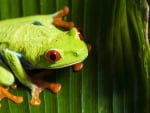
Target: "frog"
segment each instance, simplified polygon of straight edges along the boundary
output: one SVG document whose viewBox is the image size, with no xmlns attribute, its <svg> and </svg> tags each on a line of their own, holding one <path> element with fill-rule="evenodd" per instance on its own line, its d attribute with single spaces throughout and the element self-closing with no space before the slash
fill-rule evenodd
<svg viewBox="0 0 150 113">
<path fill-rule="evenodd" d="M 54 70 L 70 66 L 74 66 L 75 71 L 81 70 L 83 66 L 83 62 L 87 57 L 89 52 L 89 48 L 83 39 L 83 34 L 75 27 L 73 22 L 64 21 L 64 17 L 69 14 L 69 8 L 70 7 L 66 6 L 55 13 L 47 15 L 36 15 L 3 20 L 0 21 L 0 76 L 1 74 L 0 81 L 0 99 L 7 98 L 16 103 L 19 104 L 23 102 L 23 97 L 21 96 L 14 95 L 8 91 L 9 87 L 15 86 L 15 78 L 17 78 L 19 82 L 31 90 L 31 97 L 30 104 L 36 106 L 40 105 L 41 101 L 39 97 L 44 88 L 48 88 L 55 93 L 59 92 L 61 88 L 61 84 L 57 83 L 52 83 L 46 82 L 40 77 L 42 76 L 31 78 L 26 70 L 37 70 L 39 69 Z"/>
</svg>

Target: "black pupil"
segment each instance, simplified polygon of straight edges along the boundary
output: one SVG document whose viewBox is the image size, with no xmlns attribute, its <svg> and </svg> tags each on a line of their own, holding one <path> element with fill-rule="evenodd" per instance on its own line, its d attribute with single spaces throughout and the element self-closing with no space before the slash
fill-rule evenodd
<svg viewBox="0 0 150 113">
<path fill-rule="evenodd" d="M 53 62 L 54 61 L 56 60 L 56 55 L 53 53 L 51 53 L 50 58 Z"/>
</svg>

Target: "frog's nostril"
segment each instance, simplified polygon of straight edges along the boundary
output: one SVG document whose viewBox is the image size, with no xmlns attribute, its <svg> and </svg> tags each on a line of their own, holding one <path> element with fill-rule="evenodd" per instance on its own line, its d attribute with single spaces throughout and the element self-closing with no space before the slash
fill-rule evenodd
<svg viewBox="0 0 150 113">
<path fill-rule="evenodd" d="M 80 55 L 76 52 L 73 52 L 73 56 L 78 57 Z"/>
</svg>

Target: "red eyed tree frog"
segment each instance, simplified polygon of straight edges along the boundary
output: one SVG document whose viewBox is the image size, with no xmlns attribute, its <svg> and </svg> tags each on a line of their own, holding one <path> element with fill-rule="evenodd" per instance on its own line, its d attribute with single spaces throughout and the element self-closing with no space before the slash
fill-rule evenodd
<svg viewBox="0 0 150 113">
<path fill-rule="evenodd" d="M 48 88 L 57 93 L 60 89 L 60 84 L 54 83 L 45 83 L 41 80 L 36 80 L 43 85 L 38 85 L 31 80 L 29 75 L 27 74 L 26 70 L 39 69 L 55 69 L 62 68 L 67 66 L 74 65 L 74 70 L 79 70 L 81 65 L 83 64 L 79 63 L 86 59 L 88 55 L 88 47 L 82 39 L 82 34 L 74 26 L 73 22 L 66 22 L 62 20 L 62 17 L 67 15 L 70 9 L 66 6 L 61 10 L 53 14 L 49 15 L 39 15 L 19 18 L 11 19 L 0 21 L 0 79 L 0 99 L 4 98 L 4 97 L 8 98 L 16 103 L 22 103 L 23 99 L 21 96 L 15 96 L 8 92 L 7 86 L 13 85 L 15 80 L 14 75 L 22 84 L 31 89 L 31 93 L 32 97 L 31 102 L 32 105 L 39 105 L 40 103 L 39 95 L 43 88 Z M 68 30 L 63 30 L 58 28 L 59 27 L 65 28 Z"/>
</svg>

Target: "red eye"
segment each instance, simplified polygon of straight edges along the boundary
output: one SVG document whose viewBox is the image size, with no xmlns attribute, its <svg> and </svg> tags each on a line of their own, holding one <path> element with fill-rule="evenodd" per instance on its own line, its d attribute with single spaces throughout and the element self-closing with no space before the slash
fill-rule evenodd
<svg viewBox="0 0 150 113">
<path fill-rule="evenodd" d="M 47 59 L 52 62 L 54 62 L 58 61 L 61 57 L 60 58 L 60 53 L 56 50 L 51 50 L 47 52 L 46 55 Z"/>
<path fill-rule="evenodd" d="M 82 41 L 84 37 L 84 36 L 83 32 L 79 29 L 81 28 L 77 28 L 77 31 L 79 36 Z"/>
</svg>

